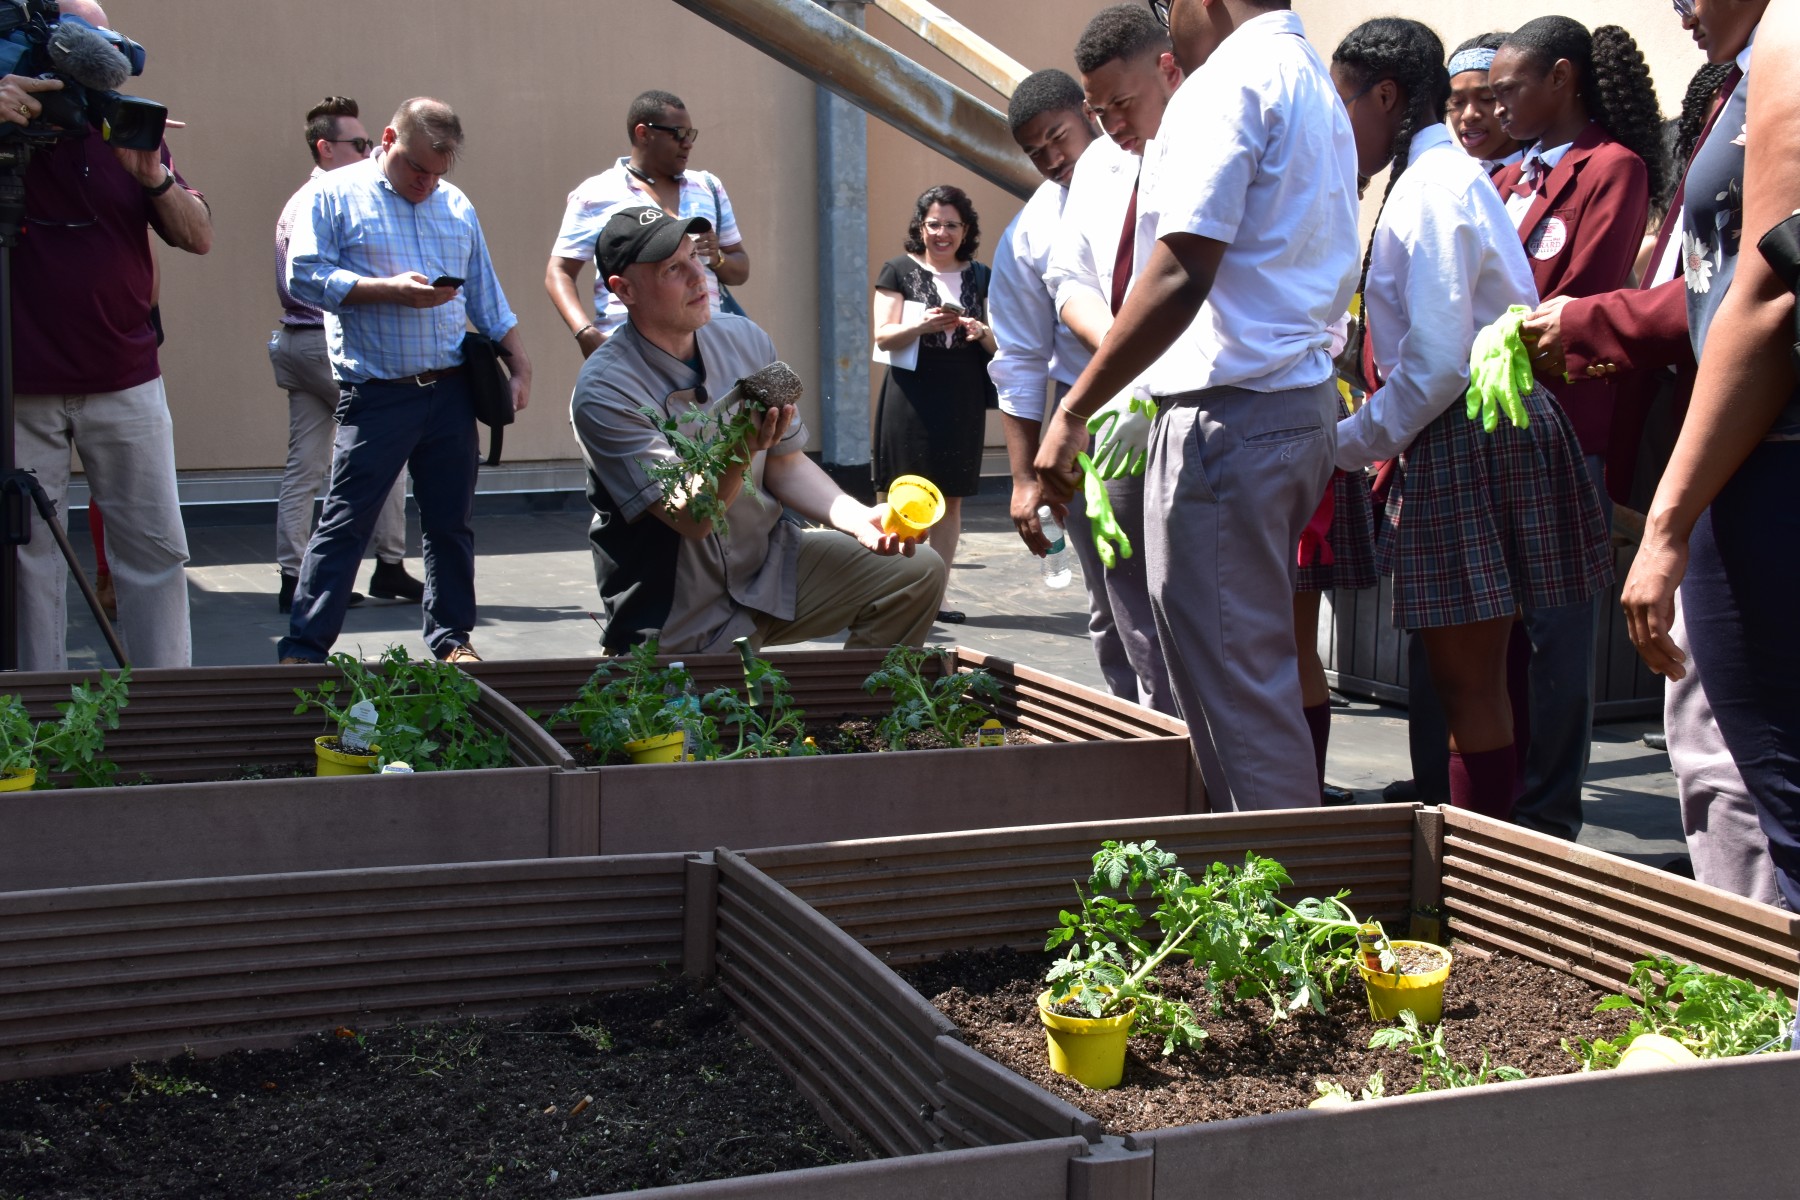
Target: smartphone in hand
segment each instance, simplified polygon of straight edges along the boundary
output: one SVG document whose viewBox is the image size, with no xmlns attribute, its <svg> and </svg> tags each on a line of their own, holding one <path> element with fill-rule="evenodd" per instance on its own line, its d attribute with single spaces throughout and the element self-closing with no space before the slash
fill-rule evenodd
<svg viewBox="0 0 1800 1200">
<path fill-rule="evenodd" d="M 937 305 L 938 309 L 943 312 L 959 318 L 965 315 L 966 311 L 961 305 L 953 302 L 945 301 Z"/>
<path fill-rule="evenodd" d="M 442 275 L 431 281 L 431 287 L 444 287 L 459 288 L 463 286 L 465 282 L 464 278 L 447 275 Z"/>
</svg>

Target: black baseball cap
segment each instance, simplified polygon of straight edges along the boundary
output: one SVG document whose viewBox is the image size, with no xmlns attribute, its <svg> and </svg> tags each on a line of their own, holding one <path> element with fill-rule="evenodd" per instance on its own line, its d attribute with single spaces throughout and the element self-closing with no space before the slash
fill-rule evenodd
<svg viewBox="0 0 1800 1200">
<path fill-rule="evenodd" d="M 661 262 L 676 252 L 687 234 L 712 230 L 712 223 L 706 217 L 672 218 L 655 206 L 640 206 L 617 210 L 603 228 L 596 244 L 596 260 L 602 279 L 621 274 L 630 265 L 641 262 Z"/>
</svg>

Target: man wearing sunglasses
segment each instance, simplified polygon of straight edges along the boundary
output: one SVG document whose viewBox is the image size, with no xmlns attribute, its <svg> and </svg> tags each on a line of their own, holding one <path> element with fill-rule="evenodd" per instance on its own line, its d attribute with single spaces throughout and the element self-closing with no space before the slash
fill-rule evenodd
<svg viewBox="0 0 1800 1200">
<path fill-rule="evenodd" d="M 687 170 L 688 159 L 699 136 L 680 97 L 654 89 L 633 99 L 625 119 L 632 152 L 601 174 L 588 178 L 569 194 L 565 216 L 546 269 L 545 287 L 584 357 L 590 355 L 628 319 L 625 305 L 609 291 L 601 272 L 596 271 L 591 309 L 583 300 L 577 287 L 582 270 L 595 259 L 597 241 L 608 220 L 619 209 L 649 205 L 677 218 L 705 217 L 711 228 L 695 235 L 696 251 L 705 272 L 712 311 L 742 313 L 722 288 L 746 283 L 750 266 L 729 198 L 721 181 L 713 173 Z"/>
<path fill-rule="evenodd" d="M 327 173 L 365 160 L 375 145 L 360 121 L 355 99 L 332 95 L 307 112 L 304 136 L 315 167 L 306 182 L 287 202 L 276 225 L 276 287 L 283 311 L 280 324 L 268 345 L 277 385 L 288 393 L 290 422 L 287 458 L 279 495 L 275 552 L 280 575 L 278 612 L 289 613 L 311 527 L 314 503 L 325 484 L 331 462 L 339 390 L 331 369 L 322 310 L 293 298 L 286 285 L 289 241 L 297 219 L 307 212 L 317 184 Z M 405 476 L 396 480 L 377 517 L 372 538 L 377 560 L 369 589 L 377 598 L 420 601 L 424 585 L 405 571 Z M 349 604 L 361 603 L 362 595 L 352 591 Z"/>
</svg>

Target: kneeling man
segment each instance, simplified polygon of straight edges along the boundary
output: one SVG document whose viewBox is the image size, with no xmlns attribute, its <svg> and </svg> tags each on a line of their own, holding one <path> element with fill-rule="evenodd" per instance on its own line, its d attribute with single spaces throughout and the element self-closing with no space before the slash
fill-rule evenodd
<svg viewBox="0 0 1800 1200">
<path fill-rule="evenodd" d="M 571 419 L 587 465 L 596 576 L 605 609 L 603 648 L 614 654 L 655 635 L 668 653 L 722 652 L 740 635 L 759 647 L 828 637 L 848 628 L 847 647 L 920 646 L 928 634 L 944 589 L 946 569 L 936 552 L 882 531 L 886 505 L 867 507 L 843 492 L 804 452 L 806 432 L 792 404 L 776 405 L 763 414 L 712 491 L 725 511 L 725 529 L 695 515 L 692 499 L 705 485 L 699 478 L 669 502 L 646 468 L 677 460 L 662 423 L 727 394 L 737 382 L 778 360 L 771 338 L 747 318 L 711 312 L 706 275 L 690 234 L 711 230 L 707 218 L 671 218 L 655 207 L 633 207 L 612 216 L 595 246 L 597 266 L 630 319 L 585 362 L 572 396 Z M 806 528 L 793 514 L 830 527 Z"/>
</svg>

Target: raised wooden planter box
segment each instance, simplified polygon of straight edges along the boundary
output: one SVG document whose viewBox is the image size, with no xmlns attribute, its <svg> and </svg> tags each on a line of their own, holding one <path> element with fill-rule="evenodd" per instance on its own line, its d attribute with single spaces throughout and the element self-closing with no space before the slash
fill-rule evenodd
<svg viewBox="0 0 1800 1200">
<path fill-rule="evenodd" d="M 1392 1197 L 1666 1194 L 1671 1179 L 1703 1180 L 1710 1194 L 1760 1196 L 1785 1168 L 1785 1102 L 1800 1083 L 1800 1055 L 1717 1061 L 1643 1074 L 1598 1073 L 1402 1098 L 1340 1111 L 1300 1111 L 1100 1139 L 1081 1112 L 962 1046 L 956 1030 L 883 965 L 922 961 L 955 949 L 1035 948 L 1101 839 L 1154 837 L 1193 866 L 1258 850 L 1288 865 L 1298 894 L 1352 887 L 1360 910 L 1393 920 L 1403 915 L 1481 947 L 1510 951 L 1612 988 L 1622 988 L 1632 961 L 1660 952 L 1793 992 L 1800 967 L 1800 918 L 1650 868 L 1454 810 L 1382 806 L 1263 814 L 1235 814 L 987 832 L 718 854 L 720 979 L 787 1065 L 841 1112 L 888 1131 L 889 1153 L 983 1142 L 1003 1128 L 1011 1139 L 1087 1137 L 1096 1154 L 1072 1161 L 1069 1196 L 1081 1171 L 1108 1196 L 1149 1198 L 1327 1194 Z M 803 899 L 820 921 L 791 913 L 783 893 Z"/>
<path fill-rule="evenodd" d="M 805 842 L 1204 811 L 1203 791 L 1181 722 L 1070 681 L 960 647 L 954 651 L 953 669 L 986 668 L 1004 688 L 994 713 L 1008 726 L 1031 736 L 1035 745 L 746 761 L 589 768 L 598 781 L 598 839 L 590 853 L 619 854 Z M 796 704 L 812 719 L 880 716 L 891 706 L 887 697 L 868 694 L 861 686 L 884 657 L 881 651 L 794 651 L 768 656 L 789 678 Z M 547 715 L 571 700 L 601 660 L 484 661 L 469 670 L 520 709 Z M 736 655 L 682 656 L 701 693 L 742 682 Z M 568 723 L 552 731 L 569 748 L 581 745 L 576 727 Z"/>
<path fill-rule="evenodd" d="M 587 852 L 593 841 L 593 790 L 569 768 L 573 761 L 544 731 L 484 686 L 475 716 L 484 727 L 505 732 L 516 765 L 508 769 L 377 777 L 230 779 L 247 768 L 312 761 L 312 739 L 326 729 L 318 714 L 295 715 L 295 692 L 336 674 L 327 666 L 135 670 L 119 729 L 108 736 L 107 755 L 119 764 L 122 782 L 145 774 L 162 782 L 147 785 L 0 794 L 0 888 L 7 891 L 135 881 L 548 856 Z M 2 690 L 22 695 L 35 716 L 49 717 L 81 673 L 25 673 L 7 677 Z"/>
<path fill-rule="evenodd" d="M 0 1078 L 39 1077 L 177 1054 L 271 1045 L 332 1027 L 528 1011 L 552 998 L 642 985 L 671 969 L 717 977 L 752 1035 L 771 1048 L 829 1120 L 891 1157 L 880 1161 L 660 1190 L 662 1195 L 815 1198 L 997 1195 L 1032 1200 L 1322 1194 L 1395 1197 L 1666 1194 L 1669 1179 L 1703 1180 L 1709 1196 L 1767 1196 L 1785 1163 L 1786 1103 L 1800 1083 L 1800 1058 L 1789 1055 L 1706 1063 L 1659 1072 L 1566 1077 L 1107 1138 L 1094 1118 L 967 1048 L 956 1028 L 882 963 L 926 959 L 953 948 L 1040 944 L 1041 932 L 1102 837 L 1155 837 L 1194 863 L 1257 849 L 1282 859 L 1304 890 L 1353 886 L 1369 910 L 1391 917 L 1441 904 L 1451 934 L 1618 986 L 1629 961 L 1659 950 L 1789 987 L 1800 964 L 1795 917 L 1627 862 L 1461 813 L 1386 806 L 1139 820 L 759 850 L 374 869 L 0 894 Z"/>
</svg>

